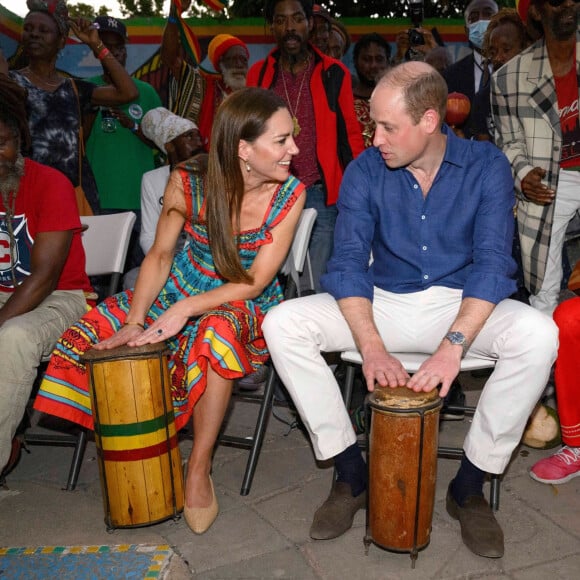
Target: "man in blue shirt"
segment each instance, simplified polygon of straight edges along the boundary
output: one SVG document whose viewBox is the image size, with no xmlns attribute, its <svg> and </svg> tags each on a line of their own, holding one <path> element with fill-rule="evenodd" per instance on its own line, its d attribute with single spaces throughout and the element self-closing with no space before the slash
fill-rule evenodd
<svg viewBox="0 0 580 580">
<path fill-rule="evenodd" d="M 373 146 L 348 165 L 340 190 L 334 252 L 321 283 L 328 293 L 289 301 L 271 310 L 262 326 L 276 369 L 297 406 L 319 460 L 334 458 L 337 474 L 327 501 L 316 512 L 310 534 L 314 539 L 331 539 L 350 529 L 355 513 L 365 505 L 366 468 L 335 379 L 320 353 L 358 349 L 363 359 L 363 372 L 368 388 L 405 386 L 416 391 L 430 391 L 440 385 L 443 398 L 459 371 L 464 354 L 498 359 L 494 371 L 486 384 L 466 440 L 460 469 L 449 487 L 446 506 L 451 516 L 460 521 L 463 541 L 477 555 L 500 558 L 504 552 L 503 533 L 482 493 L 484 473 L 502 473 L 521 437 L 525 424 L 545 385 L 557 350 L 557 331 L 552 319 L 521 303 L 506 298 L 515 291 L 515 264 L 511 256 L 514 196 L 510 166 L 504 155 L 491 144 L 458 139 L 442 122 L 445 116 L 447 89 L 443 77 L 425 62 L 408 62 L 391 69 L 381 78 L 371 97 L 371 115 L 377 126 Z M 412 377 L 390 352 L 433 353 Z"/>
</svg>

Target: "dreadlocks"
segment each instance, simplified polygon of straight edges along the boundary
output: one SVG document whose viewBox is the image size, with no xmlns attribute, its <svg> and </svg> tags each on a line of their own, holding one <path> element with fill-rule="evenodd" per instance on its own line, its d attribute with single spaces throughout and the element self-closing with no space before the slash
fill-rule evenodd
<svg viewBox="0 0 580 580">
<path fill-rule="evenodd" d="M 5 211 L 5 223 L 10 242 L 10 255 L 14 259 L 16 242 L 13 227 L 15 204 L 21 176 L 24 170 L 24 158 L 21 151 L 23 146 L 27 151 L 31 142 L 25 106 L 26 98 L 26 91 L 6 75 L 0 74 L 0 120 L 12 134 L 20 149 L 20 152 L 12 170 L 11 175 L 5 176 L 0 186 L 0 191 Z M 14 261 L 12 258 L 11 263 L 12 278 L 15 288 L 17 284 L 14 268 Z"/>
<path fill-rule="evenodd" d="M 0 120 L 12 129 L 20 141 L 23 152 L 27 152 L 31 145 L 31 140 L 28 123 L 26 108 L 27 93 L 25 89 L 6 75 L 0 73 Z"/>
</svg>

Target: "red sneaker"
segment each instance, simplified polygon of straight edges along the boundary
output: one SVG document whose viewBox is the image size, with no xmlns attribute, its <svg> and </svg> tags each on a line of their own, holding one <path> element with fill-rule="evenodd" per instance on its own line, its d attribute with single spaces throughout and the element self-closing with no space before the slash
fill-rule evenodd
<svg viewBox="0 0 580 580">
<path fill-rule="evenodd" d="M 530 476 L 537 481 L 549 484 L 559 484 L 567 482 L 575 477 L 580 476 L 580 448 L 574 447 L 563 446 L 561 450 L 551 456 L 538 461 L 530 470 Z"/>
</svg>

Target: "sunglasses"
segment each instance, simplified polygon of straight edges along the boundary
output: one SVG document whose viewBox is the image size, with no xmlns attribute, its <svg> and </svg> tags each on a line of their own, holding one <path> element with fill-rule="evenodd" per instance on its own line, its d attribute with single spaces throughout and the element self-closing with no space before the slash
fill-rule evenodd
<svg viewBox="0 0 580 580">
<path fill-rule="evenodd" d="M 547 3 L 551 6 L 555 8 L 559 7 L 567 0 L 547 0 Z M 580 0 L 574 0 L 574 3 L 576 3 L 580 2 Z"/>
</svg>

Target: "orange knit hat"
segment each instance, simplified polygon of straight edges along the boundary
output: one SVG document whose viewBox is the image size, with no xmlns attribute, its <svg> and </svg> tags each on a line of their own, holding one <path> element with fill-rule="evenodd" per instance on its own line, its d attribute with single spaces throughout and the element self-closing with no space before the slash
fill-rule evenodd
<svg viewBox="0 0 580 580">
<path fill-rule="evenodd" d="M 208 57 L 215 70 L 218 71 L 219 61 L 227 50 L 234 46 L 239 46 L 243 47 L 249 59 L 249 51 L 247 46 L 243 41 L 236 37 L 228 34 L 218 34 L 210 42 L 208 46 Z"/>
</svg>

